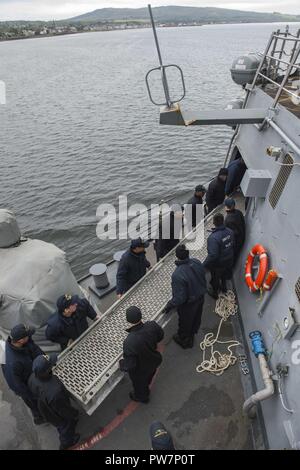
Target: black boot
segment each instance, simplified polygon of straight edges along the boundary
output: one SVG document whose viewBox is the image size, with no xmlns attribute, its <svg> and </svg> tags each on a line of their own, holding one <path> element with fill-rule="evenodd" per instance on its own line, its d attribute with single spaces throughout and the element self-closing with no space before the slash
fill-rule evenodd
<svg viewBox="0 0 300 470">
<path fill-rule="evenodd" d="M 218 292 L 212 289 L 208 288 L 207 291 L 208 295 L 213 298 L 216 299 L 218 299 Z"/>
<path fill-rule="evenodd" d="M 145 399 L 140 399 L 135 396 L 134 392 L 130 392 L 129 395 L 130 399 L 134 401 L 139 402 L 146 404 L 149 403 L 150 399 L 149 398 Z"/>
<path fill-rule="evenodd" d="M 61 443 L 59 450 L 66 450 L 74 446 L 76 445 L 74 444 L 77 444 L 80 439 L 80 434 L 76 433 L 74 436 L 73 440 L 70 443 L 62 445 Z"/>
<path fill-rule="evenodd" d="M 189 338 L 182 338 L 177 334 L 176 333 L 173 337 L 173 340 L 180 346 L 184 349 L 192 348 L 193 346 L 193 337 Z"/>
</svg>

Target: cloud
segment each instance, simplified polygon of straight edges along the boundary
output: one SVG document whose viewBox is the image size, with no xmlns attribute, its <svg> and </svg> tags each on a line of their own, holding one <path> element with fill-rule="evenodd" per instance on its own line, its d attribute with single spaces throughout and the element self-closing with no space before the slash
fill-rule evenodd
<svg viewBox="0 0 300 470">
<path fill-rule="evenodd" d="M 138 8 L 147 6 L 148 0 L 105 0 L 103 1 L 95 0 L 0 0 L 0 21 L 22 19 L 42 20 L 61 19 L 67 18 L 85 13 L 100 8 L 112 7 L 117 8 L 125 7 Z M 271 12 L 276 11 L 284 13 L 296 14 L 300 14 L 300 4 L 299 0 L 288 0 L 285 3 L 278 0 L 236 0 L 238 1 L 227 0 L 152 0 L 152 6 L 167 5 L 205 6 L 226 8 L 243 10 L 265 12 Z"/>
</svg>

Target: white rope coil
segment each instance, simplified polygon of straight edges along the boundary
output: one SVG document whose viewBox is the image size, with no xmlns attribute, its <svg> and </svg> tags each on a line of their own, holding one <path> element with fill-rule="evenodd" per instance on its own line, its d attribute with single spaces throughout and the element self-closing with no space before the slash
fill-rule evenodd
<svg viewBox="0 0 300 470">
<path fill-rule="evenodd" d="M 200 373 L 206 371 L 218 376 L 223 374 L 224 371 L 230 366 L 235 364 L 237 360 L 232 351 L 232 348 L 241 344 L 237 341 L 233 340 L 225 341 L 220 341 L 219 338 L 221 327 L 224 321 L 227 321 L 231 316 L 237 314 L 238 308 L 236 301 L 235 294 L 231 290 L 224 294 L 220 294 L 216 302 L 215 313 L 221 317 L 216 336 L 214 338 L 214 333 L 207 333 L 204 338 L 204 339 L 200 344 L 200 348 L 203 352 L 203 359 L 201 364 L 197 366 L 196 370 Z M 227 352 L 223 353 L 214 349 L 214 344 L 227 344 Z M 210 348 L 210 358 L 206 359 L 205 355 L 208 348 Z"/>
</svg>

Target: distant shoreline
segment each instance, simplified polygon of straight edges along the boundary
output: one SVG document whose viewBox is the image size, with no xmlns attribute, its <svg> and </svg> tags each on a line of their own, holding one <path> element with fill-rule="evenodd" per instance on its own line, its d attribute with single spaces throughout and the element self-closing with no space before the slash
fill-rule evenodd
<svg viewBox="0 0 300 470">
<path fill-rule="evenodd" d="M 54 33 L 38 35 L 24 36 L 18 36 L 7 38 L 0 38 L 0 42 L 5 42 L 17 40 L 30 39 L 38 39 L 50 37 L 64 36 L 69 35 L 73 35 L 87 33 L 106 33 L 116 31 L 128 31 L 146 29 L 150 29 L 151 25 L 150 24 L 146 26 L 142 26 L 131 28 L 119 28 L 103 29 L 87 31 L 65 32 L 58 33 L 52 34 Z M 200 27 L 205 25 L 203 24 L 196 25 L 176 25 L 164 26 L 158 25 L 157 28 L 168 28 L 175 27 L 179 28 L 186 27 Z M 214 23 L 217 24 L 219 23 Z"/>
<path fill-rule="evenodd" d="M 152 29 L 150 24 L 146 26 L 140 26 L 132 28 L 113 28 L 104 30 L 84 31 L 69 32 L 53 33 L 39 35 L 25 36 L 18 36 L 7 38 L 0 38 L 0 42 L 7 42 L 21 40 L 35 39 L 39 39 L 53 37 L 74 35 L 86 33 L 106 33 L 116 31 L 122 31 L 148 29 Z M 157 28 L 175 28 L 198 27 L 206 26 L 225 25 L 232 25 L 255 24 L 276 24 L 280 23 L 287 24 L 296 23 L 294 24 L 300 23 L 300 21 L 264 22 L 256 22 L 223 22 L 207 23 L 199 24 L 171 25 L 157 25 Z"/>
<path fill-rule="evenodd" d="M 106 33 L 116 31 L 140 30 L 143 29 L 152 29 L 150 24 L 146 26 L 139 26 L 123 28 L 114 28 L 94 30 L 87 31 L 81 30 L 83 31 L 70 32 L 52 33 L 39 35 L 23 36 L 18 36 L 7 38 L 0 38 L 0 42 L 4 42 L 17 40 L 30 39 L 38 39 L 50 37 L 64 36 L 69 35 L 73 35 L 87 33 L 97 33 L 101 32 Z M 155 26 L 159 29 L 160 28 L 170 28 L 195 27 L 199 27 L 210 24 L 184 25 L 173 25 L 173 24 L 169 26 L 163 26 L 159 25 Z M 216 24 L 225 24 L 223 23 L 213 23 Z"/>
<path fill-rule="evenodd" d="M 87 31 L 79 31 L 77 32 L 71 32 L 52 34 L 37 35 L 27 36 L 18 36 L 7 38 L 0 38 L 0 42 L 8 42 L 18 40 L 38 39 L 46 38 L 49 37 L 53 37 L 69 35 L 73 35 L 82 33 Z M 94 31 L 89 31 L 92 32 Z"/>
</svg>

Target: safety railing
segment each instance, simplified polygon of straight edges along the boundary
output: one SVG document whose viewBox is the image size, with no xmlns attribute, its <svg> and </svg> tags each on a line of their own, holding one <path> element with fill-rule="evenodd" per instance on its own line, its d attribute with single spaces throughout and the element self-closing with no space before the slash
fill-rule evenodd
<svg viewBox="0 0 300 470">
<path fill-rule="evenodd" d="M 246 94 L 242 108 L 247 108 L 248 101 L 252 92 L 256 86 L 271 84 L 277 88 L 277 93 L 269 109 L 274 111 L 280 99 L 283 91 L 291 97 L 295 98 L 299 101 L 299 96 L 285 86 L 294 69 L 299 70 L 300 76 L 300 28 L 295 35 L 289 32 L 288 25 L 283 33 L 279 30 L 272 33 L 266 46 L 264 53 L 260 53 L 261 58 L 259 66 L 255 74 L 253 81 L 251 85 L 246 86 Z M 225 159 L 224 166 L 226 166 L 231 154 L 231 150 L 239 132 L 241 125 L 237 125 L 230 142 Z M 267 117 L 262 124 L 257 125 L 258 130 L 264 129 L 265 125 L 270 122 L 270 117 Z M 279 70 L 284 74 L 281 78 L 280 83 L 275 80 L 279 78 Z M 283 56 L 288 59 L 283 60 Z"/>
<path fill-rule="evenodd" d="M 272 103 L 271 108 L 275 108 L 278 103 L 283 92 L 287 93 L 290 96 L 299 99 L 299 96 L 289 89 L 286 85 L 290 77 L 296 70 L 300 70 L 300 29 L 298 30 L 296 35 L 290 34 L 288 27 L 284 32 L 277 31 L 272 33 L 264 53 L 262 55 L 260 63 L 251 87 L 250 92 L 255 88 L 259 81 L 265 86 L 268 83 L 273 85 L 277 88 L 277 92 Z M 278 75 L 281 70 L 282 75 Z M 280 81 L 275 81 L 279 79 L 280 77 Z"/>
</svg>

